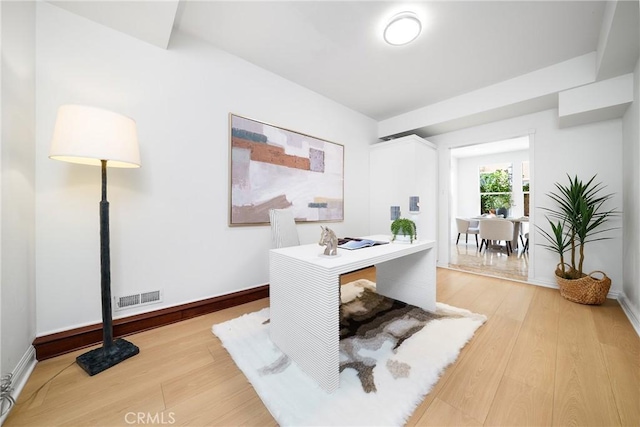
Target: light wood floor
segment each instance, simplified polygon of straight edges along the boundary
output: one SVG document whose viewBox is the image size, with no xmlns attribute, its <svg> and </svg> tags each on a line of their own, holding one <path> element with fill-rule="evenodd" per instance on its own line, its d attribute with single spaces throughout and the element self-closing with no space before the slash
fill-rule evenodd
<svg viewBox="0 0 640 427">
<path fill-rule="evenodd" d="M 602 306 L 585 306 L 565 301 L 556 290 L 438 268 L 437 300 L 487 315 L 489 319 L 478 331 L 409 420 L 409 425 L 591 425 L 595 426 L 640 425 L 640 341 L 616 301 L 608 301 Z M 129 340 L 140 346 L 141 354 L 94 377 L 89 377 L 72 361 L 81 351 L 39 363 L 25 387 L 5 426 L 45 426 L 54 425 L 93 426 L 104 425 L 123 426 L 135 424 L 139 412 L 146 423 L 204 426 L 275 425 L 274 421 L 251 386 L 210 331 L 211 325 L 269 305 L 266 299 L 131 336 Z"/>
<path fill-rule="evenodd" d="M 529 260 L 529 253 L 521 251 L 521 248 L 514 248 L 514 252 L 510 255 L 507 255 L 506 251 L 496 246 L 479 252 L 474 236 L 470 236 L 469 242 L 465 244 L 464 235 L 460 237 L 460 241 L 457 245 L 454 238 L 451 244 L 449 267 L 460 270 L 495 276 L 508 279 L 512 279 L 526 282 L 528 278 Z"/>
</svg>

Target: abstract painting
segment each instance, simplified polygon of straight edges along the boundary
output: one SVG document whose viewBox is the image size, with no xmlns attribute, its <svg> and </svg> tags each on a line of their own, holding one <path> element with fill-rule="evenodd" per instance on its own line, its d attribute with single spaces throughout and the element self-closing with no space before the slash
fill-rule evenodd
<svg viewBox="0 0 640 427">
<path fill-rule="evenodd" d="M 269 209 L 291 209 L 297 222 L 330 221 L 340 221 L 344 219 L 343 187 L 344 177 L 344 147 L 338 144 L 236 115 L 230 114 L 231 175 L 230 204 L 230 225 L 260 225 L 269 223 Z"/>
</svg>

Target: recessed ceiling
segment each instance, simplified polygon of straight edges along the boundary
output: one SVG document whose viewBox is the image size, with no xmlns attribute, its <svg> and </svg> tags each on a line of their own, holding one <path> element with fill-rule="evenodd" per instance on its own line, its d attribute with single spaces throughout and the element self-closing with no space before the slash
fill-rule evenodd
<svg viewBox="0 0 640 427">
<path fill-rule="evenodd" d="M 210 42 L 218 47 L 323 95 L 377 120 L 381 120 L 576 57 L 596 50 L 603 17 L 604 1 L 447 1 L 406 3 L 375 1 L 269 1 L 249 2 L 213 1 L 209 2 L 187 1 L 180 4 L 175 23 L 177 29 Z M 420 38 L 405 46 L 391 46 L 383 41 L 382 31 L 390 16 L 408 9 L 413 10 L 424 23 Z"/>
</svg>

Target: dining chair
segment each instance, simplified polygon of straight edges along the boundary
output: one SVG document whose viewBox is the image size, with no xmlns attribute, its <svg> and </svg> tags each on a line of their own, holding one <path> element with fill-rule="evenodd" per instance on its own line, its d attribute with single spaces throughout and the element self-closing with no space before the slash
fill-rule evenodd
<svg viewBox="0 0 640 427">
<path fill-rule="evenodd" d="M 519 218 L 516 219 L 519 225 L 518 230 L 519 237 L 521 242 L 523 246 L 524 244 L 524 236 L 529 230 L 529 224 L 528 220 L 523 217 Z"/>
<path fill-rule="evenodd" d="M 271 227 L 272 243 L 272 248 L 281 248 L 300 245 L 300 243 L 295 221 L 292 211 L 289 209 L 270 209 L 269 214 Z"/>
<path fill-rule="evenodd" d="M 479 233 L 481 241 L 480 248 L 480 252 L 482 252 L 483 245 L 487 250 L 491 241 L 505 241 L 505 247 L 508 255 L 513 252 L 511 242 L 513 235 L 513 230 L 514 226 L 511 221 L 502 219 L 486 219 L 479 222 Z"/>
<path fill-rule="evenodd" d="M 459 239 L 461 234 L 465 233 L 465 244 L 468 244 L 468 234 L 475 234 L 476 238 L 476 245 L 478 248 L 478 235 L 479 231 L 478 224 L 479 221 L 474 221 L 461 218 L 456 218 L 456 223 L 458 234 L 456 242 L 456 245 L 458 245 Z"/>
</svg>

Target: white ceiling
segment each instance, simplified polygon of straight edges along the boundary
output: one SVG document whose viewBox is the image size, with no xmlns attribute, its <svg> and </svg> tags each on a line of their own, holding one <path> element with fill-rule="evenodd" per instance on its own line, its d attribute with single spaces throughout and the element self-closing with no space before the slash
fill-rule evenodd
<svg viewBox="0 0 640 427">
<path fill-rule="evenodd" d="M 622 46 L 601 59 L 607 64 L 599 79 L 633 71 L 638 55 L 638 0 L 627 0 L 633 12 L 616 20 L 621 23 L 604 43 L 600 36 L 606 1 L 481 1 L 420 1 L 411 3 L 398 1 L 283 1 L 153 0 L 131 1 L 52 1 L 71 11 L 164 48 L 173 30 L 192 35 L 374 119 L 382 120 L 598 50 L 600 44 Z M 386 20 L 397 12 L 411 9 L 423 19 L 423 33 L 416 41 L 406 46 L 388 46 L 383 41 L 381 35 Z M 544 102 L 544 109 L 557 102 L 556 96 Z"/>
<path fill-rule="evenodd" d="M 414 3 L 373 1 L 309 1 L 211 2 L 182 1 L 174 25 L 180 30 L 208 41 L 221 48 L 375 119 L 381 120 L 551 65 L 596 50 L 604 11 L 604 2 L 553 1 L 512 1 L 420 2 Z M 398 47 L 385 44 L 381 35 L 384 23 L 392 15 L 406 9 L 414 10 L 424 21 L 422 34 L 414 43 Z"/>
<path fill-rule="evenodd" d="M 131 35 L 137 38 L 166 49 L 169 43 L 170 38 L 179 0 L 141 1 L 117 1 L 49 0 L 50 3 L 101 24 Z"/>
</svg>

